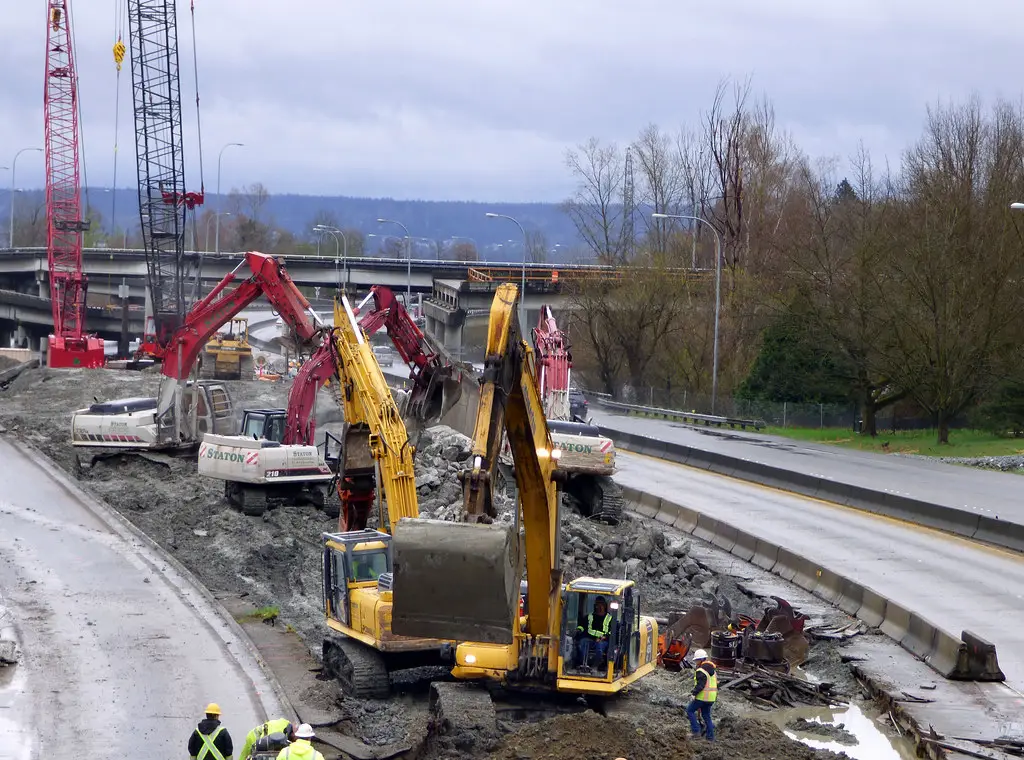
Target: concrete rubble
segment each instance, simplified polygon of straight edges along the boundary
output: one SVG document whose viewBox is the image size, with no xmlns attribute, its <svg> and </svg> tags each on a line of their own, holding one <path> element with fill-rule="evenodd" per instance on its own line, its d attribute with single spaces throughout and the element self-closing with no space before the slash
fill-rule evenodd
<svg viewBox="0 0 1024 760">
<path fill-rule="evenodd" d="M 279 607 L 279 622 L 291 626 L 318 657 L 322 632 L 320 532 L 336 530 L 336 523 L 310 507 L 279 507 L 258 518 L 245 517 L 225 502 L 222 482 L 198 477 L 194 457 L 122 456 L 83 463 L 69 442 L 69 413 L 97 399 L 154 395 L 160 376 L 153 372 L 133 372 L 35 369 L 25 372 L 0 393 L 0 422 L 8 434 L 36 447 L 144 531 L 191 570 L 215 595 L 243 598 L 256 607 Z M 566 576 L 592 575 L 633 578 L 641 588 L 645 614 L 662 615 L 725 595 L 736 612 L 759 614 L 764 602 L 743 592 L 731 577 L 715 574 L 693 554 L 691 541 L 672 538 L 640 519 L 626 519 L 616 527 L 590 522 L 565 506 L 561 542 Z M 679 675 L 658 671 L 621 700 L 634 742 L 624 747 L 622 757 L 728 757 L 732 760 L 837 757 L 793 743 L 782 732 L 741 716 L 728 720 L 735 708 L 722 704 L 721 748 L 731 748 L 714 755 L 683 742 L 688 729 L 681 708 L 688 692 Z M 409 672 L 395 675 L 396 697 L 385 702 L 341 700 L 341 727 L 367 744 L 379 746 L 417 740 L 427 721 L 425 680 L 444 674 Z M 462 491 L 456 476 L 470 457 L 469 439 L 449 428 L 437 427 L 421 431 L 416 458 L 416 481 L 422 515 L 452 521 L 461 511 Z M 505 728 L 513 733 L 500 748 L 473 756 L 512 759 L 581 757 L 571 742 L 596 732 L 615 737 L 621 732 L 611 719 L 591 714 L 558 717 L 544 728 L 507 722 Z M 285 383 L 228 382 L 237 408 L 285 406 L 289 386 Z M 340 422 L 337 405 L 326 395 L 318 406 L 318 426 Z M 309 699 L 338 704 L 334 685 L 321 681 Z M 512 500 L 498 496 L 499 520 L 512 522 Z M 649 754 L 648 748 L 668 746 L 656 736 L 673 737 L 674 754 Z M 549 749 L 525 754 L 518 752 L 519 740 Z M 813 648 L 824 653 L 839 645 L 820 641 Z M 547 734 L 566 737 L 562 744 L 537 738 Z"/>
</svg>

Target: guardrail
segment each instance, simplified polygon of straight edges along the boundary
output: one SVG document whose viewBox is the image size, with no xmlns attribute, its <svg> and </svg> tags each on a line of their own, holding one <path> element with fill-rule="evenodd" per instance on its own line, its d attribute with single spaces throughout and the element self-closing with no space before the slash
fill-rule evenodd
<svg viewBox="0 0 1024 760">
<path fill-rule="evenodd" d="M 796 493 L 829 502 L 917 524 L 1024 553 L 1024 524 L 987 516 L 979 513 L 924 501 L 910 497 L 873 489 L 860 484 L 840 482 L 822 476 L 795 471 L 717 452 L 708 451 L 679 443 L 662 441 L 602 426 L 602 433 L 612 438 L 617 448 Z"/>
<path fill-rule="evenodd" d="M 631 415 L 639 415 L 656 418 L 680 421 L 688 424 L 695 425 L 737 428 L 744 430 L 751 428 L 758 430 L 765 428 L 767 424 L 762 420 L 753 420 L 695 413 L 649 406 L 636 405 L 613 401 L 609 394 L 587 392 L 585 395 L 594 397 L 599 405 L 610 410 Z"/>
<path fill-rule="evenodd" d="M 995 645 L 968 631 L 963 631 L 957 636 L 872 589 L 779 545 L 764 540 L 717 518 L 645 492 L 623 486 L 623 495 L 632 511 L 702 539 L 745 561 L 750 562 L 789 581 L 883 632 L 948 679 L 974 681 L 1004 681 L 1005 677 L 999 667 Z"/>
</svg>

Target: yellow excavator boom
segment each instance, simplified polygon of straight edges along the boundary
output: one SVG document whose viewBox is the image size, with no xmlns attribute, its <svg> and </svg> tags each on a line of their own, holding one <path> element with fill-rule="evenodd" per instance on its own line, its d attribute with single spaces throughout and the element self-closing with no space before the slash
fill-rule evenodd
<svg viewBox="0 0 1024 760">
<path fill-rule="evenodd" d="M 552 652 L 557 647 L 561 610 L 561 574 L 556 544 L 558 533 L 558 501 L 555 481 L 558 450 L 553 446 L 538 389 L 530 346 L 523 339 L 516 313 L 518 288 L 511 283 L 498 286 L 491 309 L 485 363 L 469 468 L 463 474 L 465 521 L 462 525 L 437 521 L 401 520 L 394 527 L 394 586 L 393 631 L 402 635 L 509 644 L 518 633 L 518 602 L 523 553 L 530 598 L 526 635 L 551 638 Z M 507 433 L 513 453 L 519 498 L 515 526 L 493 521 L 496 517 L 492 497 L 503 429 Z M 522 521 L 524 552 L 520 552 L 519 517 Z"/>
<path fill-rule="evenodd" d="M 379 467 L 379 483 L 387 502 L 388 519 L 391 527 L 401 518 L 414 518 L 419 516 L 413 459 L 414 450 L 410 443 L 405 424 L 365 334 L 358 324 L 347 297 L 335 302 L 333 335 L 341 361 L 338 367 L 341 402 L 348 426 L 364 426 L 368 433 L 369 452 Z"/>
</svg>

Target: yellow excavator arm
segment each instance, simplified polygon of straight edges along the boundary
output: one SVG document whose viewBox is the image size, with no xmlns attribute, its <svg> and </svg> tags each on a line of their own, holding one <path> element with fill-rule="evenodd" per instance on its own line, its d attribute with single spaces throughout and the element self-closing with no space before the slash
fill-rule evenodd
<svg viewBox="0 0 1024 760">
<path fill-rule="evenodd" d="M 335 302 L 333 335 L 340 360 L 339 373 L 341 402 L 348 426 L 364 426 L 368 433 L 369 452 L 379 467 L 379 487 L 384 491 L 390 525 L 405 517 L 419 517 L 413 458 L 414 451 L 409 441 L 406 427 L 367 338 L 357 322 L 347 298 L 342 296 L 341 302 Z"/>
<path fill-rule="evenodd" d="M 555 480 L 558 450 L 553 447 L 538 389 L 531 349 L 522 336 L 516 313 L 518 289 L 514 284 L 499 285 L 491 308 L 485 365 L 474 433 L 471 467 L 462 473 L 466 524 L 456 525 L 436 521 L 406 520 L 395 525 L 395 600 L 392 629 L 399 634 L 509 644 L 518 630 L 518 581 L 522 574 L 517 527 L 492 522 L 496 516 L 492 496 L 503 431 L 507 432 L 514 460 L 524 540 L 526 575 L 531 598 L 526 633 L 556 639 L 561 615 L 561 574 L 557 549 L 558 504 Z"/>
</svg>

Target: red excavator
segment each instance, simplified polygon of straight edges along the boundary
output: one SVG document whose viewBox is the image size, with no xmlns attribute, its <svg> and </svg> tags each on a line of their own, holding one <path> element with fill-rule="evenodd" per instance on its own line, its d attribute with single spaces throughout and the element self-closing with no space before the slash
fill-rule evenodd
<svg viewBox="0 0 1024 760">
<path fill-rule="evenodd" d="M 121 449 L 178 449 L 196 446 L 206 433 L 234 433 L 236 417 L 224 383 L 206 381 L 187 381 L 205 344 L 219 328 L 263 295 L 294 331 L 298 340 L 309 346 L 316 346 L 323 330 L 319 319 L 280 263 L 274 257 L 250 251 L 234 270 L 224 277 L 211 293 L 192 307 L 181 326 L 172 333 L 166 346 L 161 367 L 163 377 L 157 398 L 134 398 L 95 403 L 72 414 L 72 442 L 73 446 Z M 251 275 L 235 285 L 239 271 L 247 265 Z"/>
</svg>

